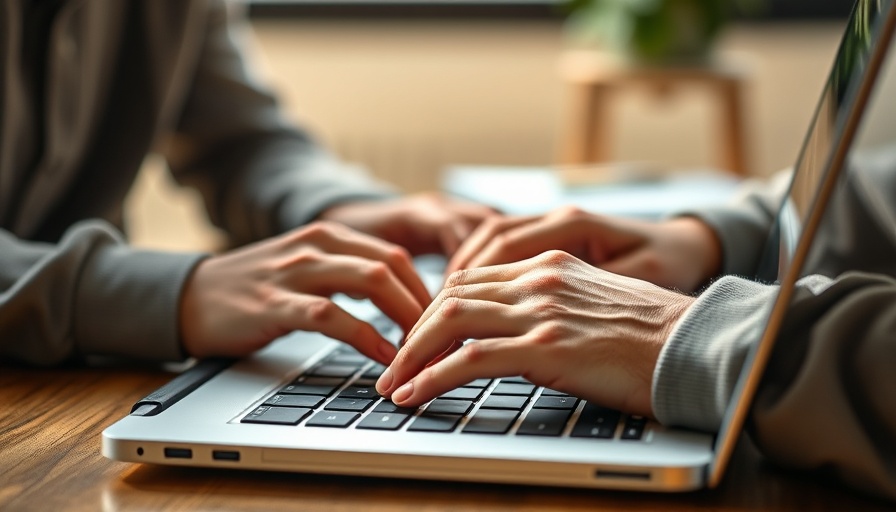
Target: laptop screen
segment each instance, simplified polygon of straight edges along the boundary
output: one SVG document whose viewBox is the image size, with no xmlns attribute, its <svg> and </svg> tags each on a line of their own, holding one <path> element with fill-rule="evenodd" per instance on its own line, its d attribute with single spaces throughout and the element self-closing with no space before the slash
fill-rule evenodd
<svg viewBox="0 0 896 512">
<path fill-rule="evenodd" d="M 758 280 L 766 282 L 780 282 L 786 274 L 794 255 L 810 207 L 824 181 L 824 174 L 830 170 L 835 147 L 839 141 L 854 106 L 858 89 L 865 80 L 874 44 L 881 34 L 880 23 L 892 6 L 893 0 L 858 0 L 848 22 L 831 71 L 812 119 L 796 162 L 790 187 L 779 209 L 778 219 L 770 233 L 756 276 Z"/>
<path fill-rule="evenodd" d="M 789 189 L 783 200 L 757 273 L 757 279 L 764 281 L 776 281 L 782 285 L 774 305 L 770 306 L 768 323 L 761 339 L 756 342 L 745 360 L 741 374 L 733 392 L 716 443 L 716 456 L 710 468 L 709 483 L 711 487 L 718 484 L 736 443 L 774 343 L 793 290 L 793 286 L 805 261 L 829 198 L 841 174 L 877 77 L 890 44 L 896 21 L 893 0 L 858 0 L 849 19 L 830 73 L 798 157 Z"/>
</svg>

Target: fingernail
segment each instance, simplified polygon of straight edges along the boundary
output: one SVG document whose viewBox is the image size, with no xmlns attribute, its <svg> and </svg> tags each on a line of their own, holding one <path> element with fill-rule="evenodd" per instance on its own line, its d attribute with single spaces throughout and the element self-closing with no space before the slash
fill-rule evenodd
<svg viewBox="0 0 896 512">
<path fill-rule="evenodd" d="M 390 367 L 387 367 L 381 375 L 376 384 L 376 388 L 378 393 L 384 395 L 388 392 L 392 385 L 393 379 L 393 375 Z"/>
<path fill-rule="evenodd" d="M 386 361 L 390 363 L 394 359 L 397 354 L 397 350 L 395 346 L 388 342 L 384 342 L 379 345 L 378 350 L 381 355 Z"/>
<path fill-rule="evenodd" d="M 413 389 L 414 387 L 413 382 L 409 382 L 399 388 L 392 396 L 392 401 L 397 404 L 405 401 L 409 399 L 413 393 Z"/>
</svg>

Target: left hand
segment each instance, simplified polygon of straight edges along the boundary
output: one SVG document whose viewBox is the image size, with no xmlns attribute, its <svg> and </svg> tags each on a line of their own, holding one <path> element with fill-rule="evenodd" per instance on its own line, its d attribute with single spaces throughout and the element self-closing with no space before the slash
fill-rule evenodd
<svg viewBox="0 0 896 512">
<path fill-rule="evenodd" d="M 318 219 L 337 222 L 404 247 L 413 255 L 436 253 L 451 256 L 476 227 L 486 218 L 496 213 L 492 208 L 473 203 L 454 200 L 437 193 L 421 193 L 398 199 L 383 201 L 370 201 L 341 204 L 326 209 Z"/>
<path fill-rule="evenodd" d="M 401 407 L 414 407 L 476 379 L 521 375 L 534 383 L 630 413 L 652 416 L 651 389 L 654 369 L 662 347 L 674 325 L 695 298 L 642 281 L 606 272 L 561 251 L 550 251 L 521 262 L 456 272 L 407 336 L 405 344 L 375 387 Z M 461 345 L 457 340 L 476 339 Z"/>
</svg>

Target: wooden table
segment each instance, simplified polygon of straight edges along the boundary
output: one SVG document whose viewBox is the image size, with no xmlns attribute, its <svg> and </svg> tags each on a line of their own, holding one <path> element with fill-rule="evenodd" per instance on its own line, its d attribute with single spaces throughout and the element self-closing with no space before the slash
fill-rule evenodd
<svg viewBox="0 0 896 512">
<path fill-rule="evenodd" d="M 838 485 L 778 469 L 765 462 L 745 441 L 738 450 L 726 479 L 720 489 L 677 495 L 651 494 L 388 479 L 339 477 L 318 475 L 160 467 L 113 462 L 100 455 L 101 430 L 127 413 L 134 401 L 172 378 L 170 373 L 146 367 L 37 370 L 0 366 L 0 511 L 31 510 L 217 510 L 388 511 L 457 511 L 696 510 L 892 510 L 891 506 L 864 498 Z"/>
</svg>

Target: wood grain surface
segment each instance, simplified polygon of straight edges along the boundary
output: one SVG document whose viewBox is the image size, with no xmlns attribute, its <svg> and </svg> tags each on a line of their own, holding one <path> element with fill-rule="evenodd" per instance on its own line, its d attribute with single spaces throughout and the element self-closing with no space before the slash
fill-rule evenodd
<svg viewBox="0 0 896 512">
<path fill-rule="evenodd" d="M 892 510 L 891 506 L 860 496 L 838 484 L 805 474 L 785 471 L 769 464 L 744 440 L 720 489 L 674 495 L 406 480 L 214 469 L 189 469 L 122 463 L 105 459 L 100 452 L 101 431 L 128 412 L 133 402 L 168 381 L 173 374 L 151 367 L 34 369 L 0 366 L 0 511 L 38 510 L 45 511 L 68 510 L 100 511 L 185 510 L 411 511 L 418 512 L 459 511 L 710 510 Z"/>
</svg>

